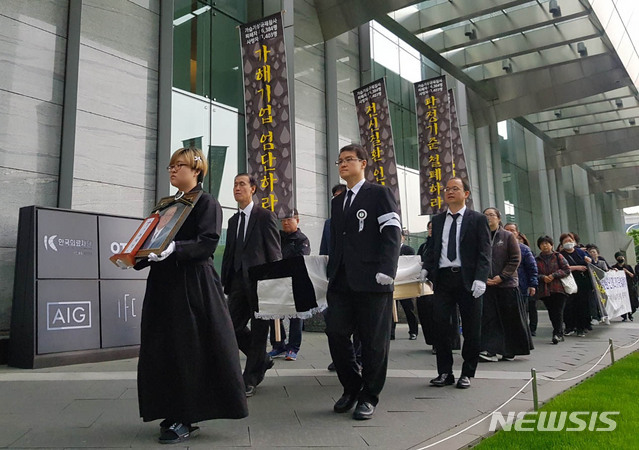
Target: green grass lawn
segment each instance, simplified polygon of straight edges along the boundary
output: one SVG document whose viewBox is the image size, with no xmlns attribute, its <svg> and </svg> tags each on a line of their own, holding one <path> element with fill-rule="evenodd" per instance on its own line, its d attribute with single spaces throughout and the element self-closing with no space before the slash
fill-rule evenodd
<svg viewBox="0 0 639 450">
<path fill-rule="evenodd" d="M 513 428 L 509 431 L 500 430 L 495 435 L 484 440 L 475 448 L 484 449 L 560 449 L 564 450 L 601 449 L 639 449 L 639 432 L 637 427 L 639 423 L 639 352 L 635 352 L 553 399 L 541 408 L 540 412 L 544 411 L 571 412 L 577 411 L 590 412 L 619 411 L 620 415 L 608 416 L 617 423 L 615 431 L 589 431 L 590 414 L 577 417 L 587 423 L 584 431 L 564 431 L 569 428 L 577 428 L 578 424 L 567 418 L 563 431 L 517 431 Z M 610 428 L 607 424 L 597 419 L 593 428 Z M 536 421 L 526 425 L 525 428 L 536 428 Z M 533 419 L 534 415 L 526 418 Z"/>
</svg>

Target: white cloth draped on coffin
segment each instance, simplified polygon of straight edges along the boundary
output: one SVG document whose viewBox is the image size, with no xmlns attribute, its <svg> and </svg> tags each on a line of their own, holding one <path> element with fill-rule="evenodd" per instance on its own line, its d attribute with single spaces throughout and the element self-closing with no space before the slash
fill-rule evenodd
<svg viewBox="0 0 639 450">
<path fill-rule="evenodd" d="M 258 309 L 254 317 L 261 319 L 308 318 L 327 307 L 326 296 L 328 285 L 326 270 L 329 256 L 300 256 L 289 259 L 266 264 L 251 269 L 251 276 L 257 280 Z M 421 257 L 415 255 L 399 256 L 398 269 L 394 284 L 412 283 L 418 281 L 421 269 Z"/>
</svg>

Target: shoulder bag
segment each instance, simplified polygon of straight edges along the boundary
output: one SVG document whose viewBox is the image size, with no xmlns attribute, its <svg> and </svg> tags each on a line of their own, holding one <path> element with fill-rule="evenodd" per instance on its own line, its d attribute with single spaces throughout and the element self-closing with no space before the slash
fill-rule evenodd
<svg viewBox="0 0 639 450">
<path fill-rule="evenodd" d="M 576 282 L 572 273 L 571 272 L 568 276 L 561 278 L 560 279 L 561 282 L 564 288 L 565 293 L 568 294 L 573 294 L 578 292 L 578 288 Z M 560 268 L 559 261 L 559 254 L 557 254 L 558 267 L 559 266 Z"/>
</svg>

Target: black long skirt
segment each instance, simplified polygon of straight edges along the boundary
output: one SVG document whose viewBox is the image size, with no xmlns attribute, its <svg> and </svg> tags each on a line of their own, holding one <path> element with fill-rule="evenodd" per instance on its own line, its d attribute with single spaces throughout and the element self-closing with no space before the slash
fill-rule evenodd
<svg viewBox="0 0 639 450">
<path fill-rule="evenodd" d="M 235 334 L 219 279 L 211 260 L 192 264 L 169 262 L 153 264 L 148 279 L 142 314 L 140 355 L 138 366 L 138 388 L 140 415 L 145 421 L 167 418 L 177 422 L 190 423 L 219 418 L 242 418 L 248 416 L 248 411 Z"/>
<path fill-rule="evenodd" d="M 488 286 L 483 298 L 481 350 L 487 352 L 509 356 L 530 354 L 530 350 L 534 348 L 525 312 L 520 301 L 518 287 L 508 288 L 503 288 Z"/>
</svg>

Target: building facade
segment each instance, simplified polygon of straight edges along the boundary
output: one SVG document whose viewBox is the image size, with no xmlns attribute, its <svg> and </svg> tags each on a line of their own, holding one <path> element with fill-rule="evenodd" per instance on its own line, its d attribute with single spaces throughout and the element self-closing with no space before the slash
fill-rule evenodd
<svg viewBox="0 0 639 450">
<path fill-rule="evenodd" d="M 215 2 L 195 0 L 4 0 L 0 5 L 0 161 L 5 204 L 0 213 L 0 333 L 6 339 L 10 326 L 19 208 L 34 205 L 144 217 L 158 199 L 172 192 L 165 168 L 174 149 L 191 144 L 207 151 L 212 168 L 204 186 L 219 199 L 224 211 L 224 225 L 237 208 L 232 195 L 233 175 L 246 169 L 242 77 L 238 25 L 284 10 L 293 133 L 294 189 L 301 228 L 310 239 L 313 253 L 317 254 L 324 220 L 329 216 L 330 187 L 340 181 L 334 163 L 341 145 L 360 141 L 352 90 L 385 75 L 389 96 L 399 171 L 403 226 L 409 230 L 413 247 L 421 244 L 429 217 L 420 215 L 415 110 L 412 83 L 445 73 L 455 94 L 475 209 L 496 206 L 530 237 L 548 234 L 557 238 L 562 231 L 576 231 L 584 242 L 598 242 L 605 252 L 622 246 L 624 226 L 619 208 L 633 205 L 634 193 L 620 196 L 620 186 L 593 186 L 593 172 L 579 160 L 559 162 L 549 156 L 549 142 L 516 117 L 486 111 L 488 119 L 479 121 L 474 93 L 468 81 L 421 50 L 409 35 L 393 32 L 387 20 L 403 23 L 399 13 L 367 18 L 329 38 L 324 20 L 327 2 L 316 0 L 219 0 Z M 635 53 L 623 68 L 634 89 Z M 415 8 L 415 12 L 447 2 L 422 2 L 429 5 Z M 603 151 L 589 160 L 609 157 Z M 618 19 L 624 17 L 623 11 L 612 10 Z M 398 2 L 388 1 L 388 13 Z M 568 143 L 563 154 L 573 152 Z"/>
</svg>

